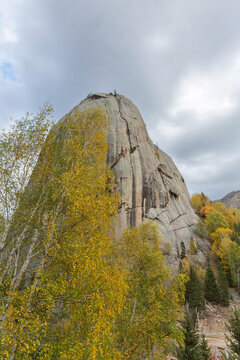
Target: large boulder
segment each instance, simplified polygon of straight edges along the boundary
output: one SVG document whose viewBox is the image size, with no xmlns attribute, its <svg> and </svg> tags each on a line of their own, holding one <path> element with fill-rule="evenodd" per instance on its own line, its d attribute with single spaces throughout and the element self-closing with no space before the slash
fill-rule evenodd
<svg viewBox="0 0 240 360">
<path fill-rule="evenodd" d="M 108 161 L 114 172 L 119 188 L 121 196 L 121 206 L 119 211 L 118 230 L 119 235 L 127 226 L 134 226 L 141 223 L 147 219 L 154 221 L 159 225 L 159 229 L 166 242 L 170 242 L 174 249 L 182 240 L 187 246 L 193 233 L 193 229 L 198 219 L 192 208 L 188 191 L 184 180 L 171 158 L 156 146 L 152 142 L 148 135 L 145 124 L 137 107 L 128 99 L 121 95 L 106 94 L 100 93 L 89 96 L 73 109 L 70 113 L 75 113 L 79 111 L 83 111 L 92 107 L 101 107 L 106 110 L 109 118 L 110 126 L 108 134 L 108 142 L 109 146 Z M 64 117 L 60 121 L 64 121 Z"/>
</svg>

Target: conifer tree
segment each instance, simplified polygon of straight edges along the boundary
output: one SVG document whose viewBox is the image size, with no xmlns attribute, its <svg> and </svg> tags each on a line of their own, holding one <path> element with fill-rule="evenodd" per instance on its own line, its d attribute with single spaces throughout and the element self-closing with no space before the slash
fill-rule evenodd
<svg viewBox="0 0 240 360">
<path fill-rule="evenodd" d="M 181 250 L 180 258 L 182 259 L 186 257 L 186 250 L 185 245 L 183 241 L 182 240 L 180 244 Z"/>
<path fill-rule="evenodd" d="M 219 291 L 217 283 L 211 266 L 209 260 L 208 263 L 205 279 L 205 297 L 208 301 L 218 303 L 219 301 Z"/>
<path fill-rule="evenodd" d="M 227 279 L 225 274 L 223 271 L 221 264 L 219 262 L 218 267 L 218 279 L 219 297 L 219 303 L 224 306 L 229 306 L 229 289 Z"/>
<path fill-rule="evenodd" d="M 176 243 L 176 247 L 177 257 L 180 258 L 180 251 L 178 243 Z"/>
<path fill-rule="evenodd" d="M 200 351 L 200 355 L 199 360 L 209 360 L 211 355 L 211 352 L 210 347 L 209 347 L 204 334 L 202 334 L 200 344 L 199 343 Z"/>
<path fill-rule="evenodd" d="M 231 350 L 231 359 L 239 359 L 240 357 L 240 310 L 236 308 L 234 308 L 234 309 L 230 316 L 228 324 L 226 324 L 227 330 L 229 331 L 230 335 L 231 336 L 225 336 L 227 337 L 229 349 Z"/>
<path fill-rule="evenodd" d="M 184 345 L 180 345 L 177 349 L 177 359 L 180 360 L 199 360 L 200 353 L 199 342 L 199 337 L 196 330 L 196 315 L 188 309 L 186 309 L 184 319 L 182 322 L 182 329 L 184 336 Z"/>
<path fill-rule="evenodd" d="M 192 266 L 190 266 L 190 270 L 189 279 L 186 285 L 186 292 L 185 297 L 186 301 L 189 305 L 190 309 L 196 309 L 197 311 L 202 310 L 205 308 L 205 304 L 202 287 L 201 283 L 198 277 L 196 272 Z"/>
<path fill-rule="evenodd" d="M 240 224 L 239 222 L 235 224 L 234 224 L 232 236 L 231 237 L 232 241 L 235 241 L 239 246 L 240 244 Z"/>
</svg>

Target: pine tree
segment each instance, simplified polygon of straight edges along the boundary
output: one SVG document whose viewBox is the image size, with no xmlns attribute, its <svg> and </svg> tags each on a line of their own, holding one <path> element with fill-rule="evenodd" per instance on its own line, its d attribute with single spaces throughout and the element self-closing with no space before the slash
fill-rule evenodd
<svg viewBox="0 0 240 360">
<path fill-rule="evenodd" d="M 200 351 L 199 344 L 199 337 L 196 330 L 196 315 L 192 313 L 189 309 L 186 309 L 185 315 L 181 325 L 182 325 L 182 329 L 184 336 L 184 345 L 180 345 L 177 349 L 177 359 L 180 360 L 199 360 Z"/>
<path fill-rule="evenodd" d="M 180 251 L 178 243 L 176 243 L 176 247 L 177 257 L 180 258 Z"/>
<path fill-rule="evenodd" d="M 221 264 L 219 262 L 218 267 L 218 279 L 219 297 L 219 303 L 224 306 L 229 306 L 229 289 L 227 279 L 225 274 L 223 271 Z"/>
<path fill-rule="evenodd" d="M 208 262 L 208 264 L 205 279 L 205 297 L 208 301 L 218 303 L 219 301 L 219 291 L 217 283 L 212 268 L 210 264 L 210 262 Z"/>
<path fill-rule="evenodd" d="M 234 241 L 239 245 L 240 245 L 240 224 L 239 222 L 235 224 L 234 223 L 233 232 L 231 238 Z"/>
<path fill-rule="evenodd" d="M 230 336 L 226 336 L 228 341 L 228 344 L 229 348 L 233 354 L 231 354 L 233 359 L 239 359 L 240 357 L 240 310 L 236 308 L 235 307 L 233 311 L 231 314 L 229 319 L 229 323 L 226 326 L 230 334 Z"/>
<path fill-rule="evenodd" d="M 200 346 L 200 356 L 199 360 L 209 360 L 211 355 L 211 352 L 210 347 L 209 347 L 204 334 L 202 334 L 200 343 L 199 348 Z"/>
<path fill-rule="evenodd" d="M 205 304 L 202 287 L 201 283 L 198 277 L 196 272 L 192 266 L 190 266 L 190 270 L 189 279 L 186 285 L 186 290 L 185 297 L 186 301 L 189 305 L 190 309 L 196 309 L 197 311 L 202 310 L 205 308 Z"/>
<path fill-rule="evenodd" d="M 183 241 L 182 240 L 180 244 L 181 250 L 180 258 L 182 259 L 186 257 L 186 250 L 185 245 Z"/>
</svg>

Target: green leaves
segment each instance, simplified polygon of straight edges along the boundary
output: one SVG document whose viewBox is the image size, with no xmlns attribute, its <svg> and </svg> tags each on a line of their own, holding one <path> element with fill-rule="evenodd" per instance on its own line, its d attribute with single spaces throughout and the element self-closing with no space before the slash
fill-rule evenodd
<svg viewBox="0 0 240 360">
<path fill-rule="evenodd" d="M 117 322 L 118 346 L 121 351 L 124 359 L 138 359 L 150 357 L 154 359 L 162 358 L 163 350 L 167 351 L 171 345 L 174 339 L 181 339 L 181 331 L 177 325 L 177 321 L 181 315 L 181 305 L 183 304 L 185 276 L 180 274 L 172 279 L 170 270 L 165 266 L 163 255 L 159 249 L 159 234 L 155 225 L 151 223 L 146 223 L 135 228 L 129 229 L 124 232 L 120 241 L 120 250 L 122 254 L 123 265 L 127 272 L 127 278 L 128 290 L 124 307 Z"/>
<path fill-rule="evenodd" d="M 199 360 L 200 358 L 199 337 L 199 336 L 196 329 L 196 315 L 192 312 L 187 309 L 189 308 L 186 308 L 186 309 L 183 321 L 181 321 L 181 324 L 184 336 L 184 344 L 179 346 L 177 349 L 177 359 L 180 360 Z"/>
<path fill-rule="evenodd" d="M 218 303 L 220 295 L 218 286 L 211 266 L 209 262 L 208 264 L 205 279 L 205 297 L 208 301 Z"/>
<path fill-rule="evenodd" d="M 205 309 L 205 303 L 203 295 L 202 287 L 201 283 L 193 266 L 190 266 L 190 270 L 189 279 L 186 285 L 186 291 L 185 298 L 191 310 L 197 310 L 197 311 Z"/>
<path fill-rule="evenodd" d="M 206 226 L 209 233 L 214 233 L 217 229 L 218 228 L 228 228 L 229 226 L 228 220 L 226 219 L 220 210 L 216 209 L 212 209 L 207 213 L 206 218 Z"/>
<path fill-rule="evenodd" d="M 11 125 L 9 130 L 1 131 L 0 136 L 0 212 L 6 222 L 10 221 L 12 215 L 19 204 L 20 197 L 24 190 L 29 180 L 32 171 L 49 130 L 52 124 L 51 117 L 53 110 L 52 106 L 47 103 L 46 102 L 36 115 L 32 115 L 28 113 L 24 117 L 19 120 L 15 120 Z"/>
</svg>

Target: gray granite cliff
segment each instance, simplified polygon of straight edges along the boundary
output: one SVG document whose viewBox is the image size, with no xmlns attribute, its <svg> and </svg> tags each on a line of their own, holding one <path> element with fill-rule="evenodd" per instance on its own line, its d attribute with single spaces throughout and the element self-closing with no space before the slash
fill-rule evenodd
<svg viewBox="0 0 240 360">
<path fill-rule="evenodd" d="M 155 146 L 149 138 L 144 121 L 135 105 L 124 96 L 108 94 L 95 94 L 89 96 L 73 109 L 68 115 L 75 114 L 77 119 L 78 113 L 92 107 L 100 107 L 106 110 L 110 124 L 107 136 L 109 147 L 107 160 L 114 173 L 121 197 L 121 204 L 116 224 L 118 237 L 126 227 L 140 224 L 148 219 L 156 223 L 165 241 L 171 244 L 171 254 L 167 258 L 168 264 L 177 271 L 179 259 L 176 254 L 182 240 L 185 244 L 187 250 L 196 223 L 198 219 L 191 206 L 190 198 L 183 178 L 169 156 Z M 42 171 L 48 164 L 49 158 L 44 156 L 44 151 L 48 151 L 46 146 L 39 158 L 28 185 L 23 193 L 22 204 L 13 216 L 13 220 L 5 241 L 0 250 L 0 259 L 3 270 L 0 280 L 9 274 L 14 274 L 16 287 L 31 284 L 36 268 L 44 266 L 46 241 L 45 232 L 48 228 L 47 218 L 51 218 L 52 210 L 55 218 L 61 222 L 61 211 L 49 202 L 49 197 L 47 191 L 48 178 Z M 61 151 L 61 143 L 64 139 L 67 126 L 68 116 L 64 116 L 51 130 L 51 136 L 56 139 L 57 151 Z M 60 126 L 66 122 L 66 127 Z"/>
<path fill-rule="evenodd" d="M 183 178 L 171 158 L 165 153 L 153 144 L 148 135 L 145 124 L 137 107 L 128 99 L 121 95 L 104 94 L 100 93 L 89 96 L 73 109 L 70 114 L 93 107 L 103 107 L 107 112 L 110 123 L 110 128 L 108 134 L 108 142 L 109 146 L 108 161 L 114 172 L 119 188 L 121 196 L 121 207 L 119 211 L 118 231 L 119 235 L 127 226 L 134 226 L 141 223 L 146 219 L 154 220 L 159 226 L 160 231 L 164 237 L 165 241 L 170 242 L 174 249 L 182 240 L 187 246 L 193 233 L 193 228 L 198 219 L 191 206 L 189 194 Z M 64 121 L 63 117 L 60 121 Z"/>
</svg>

